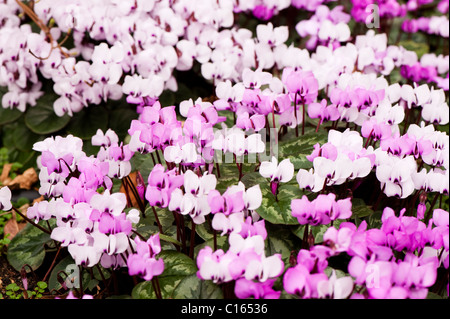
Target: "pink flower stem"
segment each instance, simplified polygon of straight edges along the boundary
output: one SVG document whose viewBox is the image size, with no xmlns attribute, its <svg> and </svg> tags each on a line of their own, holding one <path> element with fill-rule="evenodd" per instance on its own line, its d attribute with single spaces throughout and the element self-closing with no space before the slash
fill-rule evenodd
<svg viewBox="0 0 450 319">
<path fill-rule="evenodd" d="M 372 129 L 368 137 L 367 138 L 366 142 L 364 146 L 364 148 L 367 148 L 369 144 L 370 139 L 371 141 L 372 135 L 372 134 L 374 130 Z"/>
<path fill-rule="evenodd" d="M 303 112 L 302 127 L 302 135 L 304 135 L 305 129 L 305 125 L 306 113 L 306 109 L 305 102 L 302 103 L 303 108 Z"/>
<path fill-rule="evenodd" d="M 47 229 L 46 229 L 38 224 L 29 219 L 28 217 L 23 214 L 17 209 L 13 206 L 12 209 L 24 219 L 28 222 L 42 231 L 48 234 L 51 234 L 51 231 Z"/>
<path fill-rule="evenodd" d="M 296 138 L 297 137 L 299 136 L 298 131 L 297 114 L 297 93 L 295 93 L 294 100 L 294 114 L 296 122 L 295 130 L 296 134 Z"/>
<path fill-rule="evenodd" d="M 195 230 L 195 225 L 196 225 L 194 221 L 192 220 L 191 232 L 190 245 L 189 257 L 192 258 L 193 258 L 194 254 L 195 235 L 196 231 Z"/>
<path fill-rule="evenodd" d="M 158 280 L 156 276 L 152 278 L 152 285 L 154 292 L 155 290 L 155 294 L 157 298 L 158 299 L 162 299 L 162 297 L 160 289 Z"/>
<path fill-rule="evenodd" d="M 160 233 L 163 234 L 163 233 L 162 225 L 161 224 L 158 216 L 154 206 L 152 206 L 153 214 L 154 212 L 155 219 L 157 223 Z"/>
</svg>

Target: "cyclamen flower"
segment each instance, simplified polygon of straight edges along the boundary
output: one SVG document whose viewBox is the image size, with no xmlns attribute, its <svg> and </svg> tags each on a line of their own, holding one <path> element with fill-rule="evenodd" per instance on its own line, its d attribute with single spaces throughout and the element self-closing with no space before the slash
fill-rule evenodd
<svg viewBox="0 0 450 319">
<path fill-rule="evenodd" d="M 291 163 L 289 159 L 283 159 L 278 165 L 278 160 L 274 157 L 272 157 L 271 161 L 266 161 L 262 162 L 259 171 L 262 176 L 266 178 L 270 178 L 272 182 L 276 182 L 276 183 L 280 182 L 284 183 L 288 182 L 292 179 L 294 172 L 294 167 L 292 163 Z"/>
<path fill-rule="evenodd" d="M 166 207 L 168 206 L 171 198 L 171 194 L 174 190 L 182 185 L 184 180 L 183 175 L 176 175 L 175 169 L 166 172 L 164 167 L 160 164 L 156 164 L 152 170 L 149 175 L 147 188 L 145 193 L 145 197 L 149 202 L 150 206 Z"/>
<path fill-rule="evenodd" d="M 245 154 L 249 154 L 260 153 L 264 152 L 265 146 L 261 138 L 261 134 L 252 134 L 246 137 L 245 132 L 237 127 L 230 128 L 224 128 L 220 131 L 216 131 L 214 135 L 214 139 L 211 144 L 213 149 L 217 151 L 223 151 L 224 153 L 231 152 L 237 156 L 241 156 Z"/>
<path fill-rule="evenodd" d="M 0 190 L 0 210 L 7 211 L 8 211 L 12 208 L 11 199 L 12 194 L 11 193 L 10 189 L 7 187 L 2 187 Z"/>
<path fill-rule="evenodd" d="M 354 284 L 352 278 L 348 276 L 337 278 L 334 268 L 331 277 L 326 281 L 322 281 L 318 283 L 318 292 L 319 298 L 345 299 L 349 297 L 353 290 Z"/>
<path fill-rule="evenodd" d="M 246 278 L 241 278 L 237 280 L 236 279 L 236 283 L 234 291 L 237 297 L 241 299 L 246 299 L 250 298 L 259 299 L 279 299 L 280 295 L 281 295 L 281 291 L 277 291 L 273 290 L 273 286 L 275 281 L 275 279 L 268 280 L 264 282 L 260 282 L 244 279 Z"/>
<path fill-rule="evenodd" d="M 418 218 L 410 216 L 403 216 L 406 210 L 402 209 L 398 218 L 392 208 L 387 207 L 383 211 L 381 222 L 382 220 L 382 225 L 381 229 L 386 235 L 387 244 L 394 249 L 398 251 L 406 250 L 412 252 L 419 248 L 424 246 L 428 242 L 427 227 L 423 222 L 418 220 Z"/>
<path fill-rule="evenodd" d="M 291 68 L 285 68 L 283 72 L 282 79 L 283 84 L 285 85 L 289 93 L 298 96 L 297 103 L 303 103 L 308 104 L 315 101 L 318 95 L 318 82 L 314 75 L 311 71 L 295 70 Z"/>
<path fill-rule="evenodd" d="M 49 174 L 55 172 L 66 178 L 72 169 L 73 170 L 78 159 L 85 156 L 85 154 L 82 150 L 83 143 L 81 139 L 72 135 L 68 135 L 67 137 L 56 136 L 55 138 L 51 137 L 48 138 L 43 141 L 35 143 L 33 146 L 33 150 L 43 153 L 42 154 L 40 161 L 41 166 L 46 166 Z"/>
<path fill-rule="evenodd" d="M 414 190 L 414 183 L 412 179 L 412 174 L 417 171 L 417 165 L 413 156 L 407 156 L 403 158 L 388 154 L 377 157 L 379 164 L 376 168 L 376 176 L 381 183 L 384 193 L 388 196 L 397 196 L 401 198 L 405 198 L 412 194 Z"/>
<path fill-rule="evenodd" d="M 293 267 L 289 268 L 284 275 L 283 280 L 283 286 L 286 292 L 306 299 L 319 297 L 319 282 L 328 281 L 328 278 L 324 271 L 328 264 L 327 258 L 331 255 L 328 249 L 322 250 L 319 246 L 315 246 L 309 251 L 304 249 L 300 250 L 297 256 L 297 264 Z"/>
<path fill-rule="evenodd" d="M 327 101 L 328 100 L 324 99 L 319 103 L 311 103 L 308 107 L 308 116 L 312 118 L 319 118 L 321 124 L 324 122 L 337 120 L 340 116 L 340 114 L 337 108 L 333 105 L 331 105 L 327 106 Z"/>
<path fill-rule="evenodd" d="M 350 198 L 335 201 L 335 193 L 331 193 L 327 195 L 320 194 L 316 199 L 311 202 L 308 199 L 305 195 L 300 199 L 292 199 L 291 205 L 292 215 L 298 219 L 300 225 L 308 224 L 312 225 L 329 224 L 331 220 L 351 218 L 352 213 L 351 208 L 352 206 Z"/>
<path fill-rule="evenodd" d="M 163 259 L 156 259 L 156 255 L 158 255 L 161 250 L 159 234 L 157 234 L 152 236 L 146 241 L 141 240 L 138 236 L 135 240 L 136 245 L 135 249 L 136 253 L 128 256 L 127 261 L 128 271 L 130 276 L 138 275 L 147 281 L 152 280 L 153 277 L 162 274 L 164 270 L 164 263 Z"/>
<path fill-rule="evenodd" d="M 169 210 L 186 215 L 190 215 L 193 221 L 197 224 L 202 224 L 205 220 L 205 216 L 211 212 L 211 208 L 208 203 L 208 194 L 215 189 L 217 181 L 215 175 L 205 173 L 204 175 L 200 177 L 191 170 L 187 170 L 182 176 L 184 180 L 183 184 L 184 188 L 184 193 L 179 187 L 172 190 L 168 205 Z"/>
</svg>

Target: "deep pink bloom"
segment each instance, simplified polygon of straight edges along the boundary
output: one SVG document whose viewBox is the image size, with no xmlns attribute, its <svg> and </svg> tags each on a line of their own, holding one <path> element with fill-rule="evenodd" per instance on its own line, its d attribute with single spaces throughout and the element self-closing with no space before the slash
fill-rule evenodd
<svg viewBox="0 0 450 319">
<path fill-rule="evenodd" d="M 253 298 L 256 299 L 279 299 L 280 295 L 281 295 L 281 291 L 277 291 L 273 290 L 273 286 L 275 279 L 268 280 L 264 282 L 257 282 L 243 278 L 236 280 L 234 292 L 238 298 L 243 299 Z"/>
</svg>

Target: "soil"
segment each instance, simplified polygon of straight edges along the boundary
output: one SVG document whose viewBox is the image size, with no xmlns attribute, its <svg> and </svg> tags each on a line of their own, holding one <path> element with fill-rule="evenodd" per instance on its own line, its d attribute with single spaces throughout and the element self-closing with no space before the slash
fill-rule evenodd
<svg viewBox="0 0 450 319">
<path fill-rule="evenodd" d="M 20 288 L 23 288 L 23 283 L 21 277 L 20 272 L 16 271 L 9 263 L 4 253 L 0 253 L 0 293 L 5 297 L 6 287 L 7 286 L 12 283 L 16 283 Z M 34 279 L 28 278 L 28 285 L 34 286 L 37 282 L 29 282 Z"/>
</svg>

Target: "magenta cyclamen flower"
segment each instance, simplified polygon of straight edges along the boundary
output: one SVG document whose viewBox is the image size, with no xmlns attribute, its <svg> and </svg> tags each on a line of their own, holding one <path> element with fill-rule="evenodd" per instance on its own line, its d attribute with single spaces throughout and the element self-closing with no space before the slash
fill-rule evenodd
<svg viewBox="0 0 450 319">
<path fill-rule="evenodd" d="M 143 241 L 138 236 L 135 240 L 136 246 L 136 254 L 132 254 L 128 256 L 127 262 L 128 270 L 130 276 L 138 275 L 147 281 L 151 280 L 155 276 L 157 276 L 163 273 L 164 269 L 164 263 L 163 259 L 156 259 L 156 256 L 161 250 L 159 235 L 159 233 L 150 237 L 147 241 Z"/>
<path fill-rule="evenodd" d="M 326 195 L 321 194 L 315 199 L 311 203 L 305 194 L 301 199 L 294 199 L 291 203 L 292 215 L 297 218 L 299 223 L 302 225 L 309 224 L 314 226 L 322 224 L 327 224 L 331 222 L 331 220 L 342 219 L 346 219 L 351 217 L 352 213 L 351 209 L 352 205 L 350 198 L 335 201 L 335 194 L 333 193 Z"/>
<path fill-rule="evenodd" d="M 235 289 L 234 291 L 236 296 L 241 299 L 246 299 L 250 298 L 259 299 L 279 299 L 280 295 L 281 295 L 281 291 L 274 291 L 273 287 L 275 279 L 268 280 L 264 282 L 258 282 L 241 278 L 236 281 Z"/>
<path fill-rule="evenodd" d="M 170 196 L 173 190 L 183 185 L 184 179 L 184 175 L 177 175 L 175 169 L 166 172 L 164 167 L 160 164 L 157 164 L 152 170 L 148 178 L 148 185 L 146 190 L 145 197 L 149 202 L 150 206 L 167 207 L 170 201 Z"/>
<path fill-rule="evenodd" d="M 311 251 L 305 250 L 304 249 L 300 250 L 297 256 L 297 262 L 296 266 L 289 268 L 286 272 L 283 278 L 283 286 L 287 293 L 293 294 L 305 299 L 312 298 L 319 298 L 319 283 L 328 281 L 327 275 L 322 271 L 328 266 L 327 257 L 331 256 L 328 249 L 323 250 L 318 246 L 314 246 Z"/>
<path fill-rule="evenodd" d="M 298 99 L 297 102 L 302 103 L 308 104 L 315 101 L 318 95 L 318 91 L 319 87 L 318 82 L 314 75 L 311 71 L 295 70 L 291 68 L 285 68 L 282 77 L 282 81 L 286 87 L 289 93 L 296 95 Z"/>
</svg>

